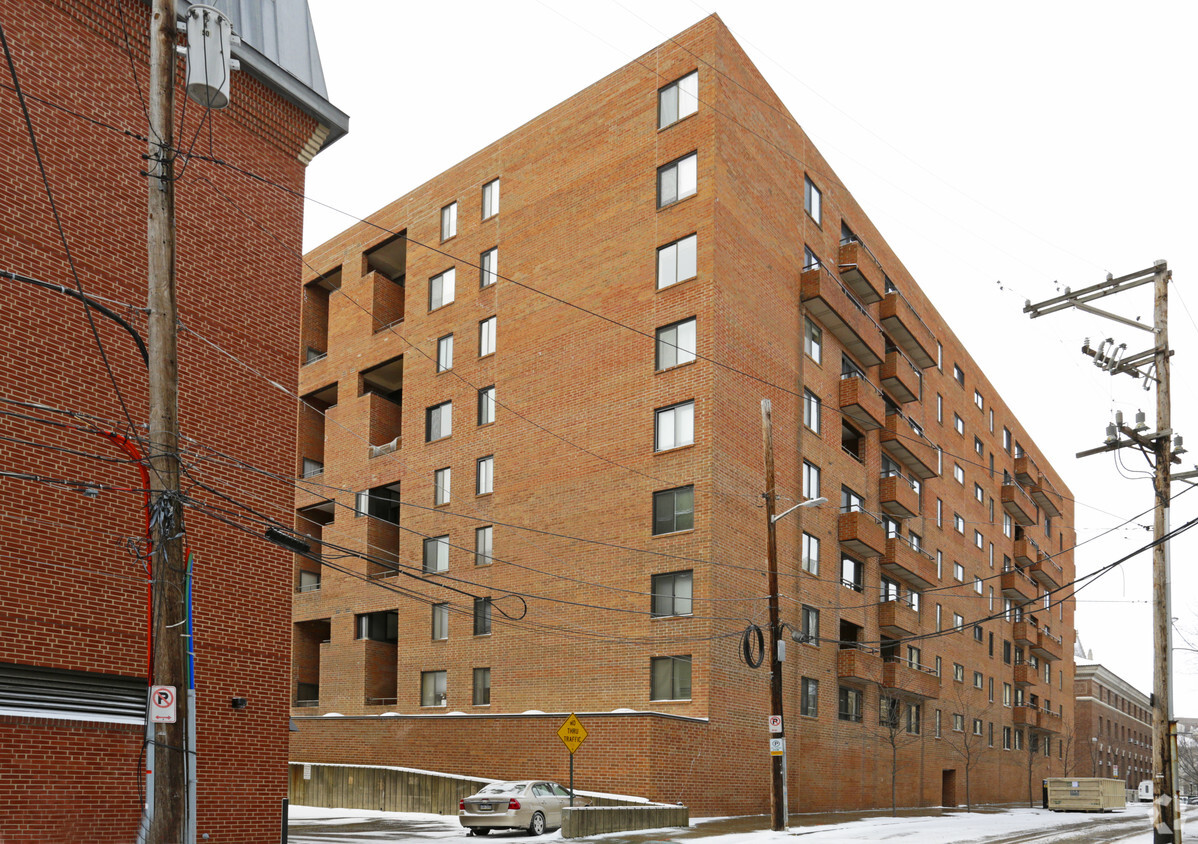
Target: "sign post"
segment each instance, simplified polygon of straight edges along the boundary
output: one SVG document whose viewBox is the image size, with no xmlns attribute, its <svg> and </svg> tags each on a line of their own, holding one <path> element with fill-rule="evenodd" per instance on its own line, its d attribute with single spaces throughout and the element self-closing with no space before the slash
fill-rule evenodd
<svg viewBox="0 0 1198 844">
<path fill-rule="evenodd" d="M 574 807 L 574 765 L 573 760 L 575 752 L 588 735 L 586 730 L 573 712 L 556 733 L 568 749 L 570 756 L 570 806 Z"/>
</svg>

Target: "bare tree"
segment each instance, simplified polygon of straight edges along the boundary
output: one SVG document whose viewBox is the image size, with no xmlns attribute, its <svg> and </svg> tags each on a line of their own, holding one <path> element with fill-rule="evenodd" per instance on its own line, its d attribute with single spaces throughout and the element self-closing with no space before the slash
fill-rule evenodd
<svg viewBox="0 0 1198 844">
<path fill-rule="evenodd" d="M 1192 736 L 1184 735 L 1178 737 L 1177 748 L 1178 776 L 1178 787 L 1180 792 L 1187 795 L 1193 795 L 1198 794 L 1198 742 Z"/>
<path fill-rule="evenodd" d="M 897 815 L 897 776 L 899 768 L 899 750 L 922 741 L 922 707 L 918 702 L 905 700 L 898 697 L 883 694 L 880 698 L 879 716 L 876 728 L 871 727 L 870 731 L 886 748 L 890 769 L 890 791 L 892 816 Z"/>
<path fill-rule="evenodd" d="M 958 684 L 953 697 L 954 710 L 951 714 L 951 728 L 942 735 L 947 745 L 962 761 L 965 775 L 965 794 L 967 811 L 972 811 L 972 798 L 971 785 L 972 775 L 979 763 L 991 753 L 993 749 L 989 744 L 985 731 L 986 717 L 990 712 L 991 704 L 979 705 L 970 700 L 964 692 L 964 687 Z"/>
<path fill-rule="evenodd" d="M 1041 742 L 1045 741 L 1046 737 L 1028 728 L 1025 735 L 1026 740 L 1024 745 L 1029 807 L 1035 807 L 1033 785 L 1033 772 L 1041 758 Z"/>
<path fill-rule="evenodd" d="M 1075 755 L 1075 744 L 1072 718 L 1063 718 L 1061 736 L 1058 740 L 1059 744 L 1059 754 L 1061 762 L 1061 777 L 1068 777 L 1074 771 L 1077 766 Z"/>
</svg>

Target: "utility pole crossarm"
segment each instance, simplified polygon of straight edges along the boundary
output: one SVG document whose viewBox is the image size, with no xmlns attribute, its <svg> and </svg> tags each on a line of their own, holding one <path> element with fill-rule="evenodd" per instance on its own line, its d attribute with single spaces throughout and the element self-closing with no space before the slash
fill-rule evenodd
<svg viewBox="0 0 1198 844">
<path fill-rule="evenodd" d="M 1158 266 L 1150 268 L 1116 278 L 1108 277 L 1107 281 L 1076 291 L 1066 290 L 1066 294 L 1035 304 L 1027 302 L 1023 310 L 1033 318 L 1046 315 L 1140 286 L 1154 281 Z"/>
</svg>

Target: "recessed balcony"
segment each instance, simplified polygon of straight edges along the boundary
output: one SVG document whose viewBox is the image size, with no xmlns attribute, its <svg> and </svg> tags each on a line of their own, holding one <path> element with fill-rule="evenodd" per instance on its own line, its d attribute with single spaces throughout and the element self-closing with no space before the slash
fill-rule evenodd
<svg viewBox="0 0 1198 844">
<path fill-rule="evenodd" d="M 879 263 L 867 247 L 859 241 L 854 240 L 840 244 L 838 266 L 841 279 L 847 284 L 860 301 L 866 304 L 871 304 L 882 301 L 885 283 L 885 275 Z"/>
<path fill-rule="evenodd" d="M 879 379 L 895 400 L 901 403 L 908 403 L 918 401 L 920 397 L 920 376 L 919 371 L 911 360 L 896 347 L 887 351 L 880 369 Z"/>
<path fill-rule="evenodd" d="M 1026 603 L 1036 599 L 1038 591 L 1037 584 L 1018 569 L 1002 573 L 1000 580 L 1002 594 L 1018 604 Z"/>
<path fill-rule="evenodd" d="M 878 624 L 883 635 L 899 638 L 916 635 L 920 632 L 920 620 L 919 613 L 903 600 L 890 600 L 878 605 Z"/>
<path fill-rule="evenodd" d="M 916 365 L 922 368 L 928 368 L 935 365 L 935 340 L 930 329 L 919 317 L 906 299 L 895 290 L 883 297 L 879 309 L 880 321 L 891 338 Z"/>
<path fill-rule="evenodd" d="M 1003 508 L 1017 524 L 1026 527 L 1037 523 L 1036 506 L 1026 491 L 1012 479 L 1008 479 L 1008 481 L 1002 485 L 1000 495 Z"/>
<path fill-rule="evenodd" d="M 884 344 L 881 327 L 842 283 L 825 268 L 817 267 L 803 272 L 800 279 L 801 299 L 810 315 L 816 318 L 859 361 L 866 366 L 875 366 L 883 362 Z"/>
<path fill-rule="evenodd" d="M 885 400 L 880 390 L 867 380 L 858 376 L 842 376 L 839 386 L 839 406 L 843 414 L 850 418 L 863 430 L 875 430 L 883 427 L 886 414 Z"/>
<path fill-rule="evenodd" d="M 905 695 L 927 699 L 938 698 L 940 694 L 940 679 L 934 674 L 924 669 L 913 667 L 904 661 L 891 659 L 884 664 L 882 688 Z"/>
<path fill-rule="evenodd" d="M 939 474 L 937 468 L 938 464 L 937 451 L 907 420 L 895 412 L 886 416 L 885 425 L 880 434 L 880 442 L 884 446 L 917 477 L 924 481 Z"/>
<path fill-rule="evenodd" d="M 879 488 L 880 507 L 889 515 L 902 519 L 919 515 L 919 496 L 909 480 L 900 475 L 888 474 L 881 478 Z"/>
<path fill-rule="evenodd" d="M 854 554 L 863 557 L 872 557 L 881 555 L 885 549 L 886 535 L 885 530 L 874 516 L 862 510 L 840 514 L 838 518 L 838 533 L 840 545 Z"/>
<path fill-rule="evenodd" d="M 921 588 L 929 588 L 937 582 L 935 559 L 921 549 L 914 548 L 904 537 L 892 537 L 887 539 L 885 551 L 880 561 L 881 567 L 888 572 Z"/>
<path fill-rule="evenodd" d="M 1061 514 L 1061 507 L 1062 497 L 1052 486 L 1041 473 L 1029 488 L 1030 497 L 1050 516 L 1058 518 Z"/>
<path fill-rule="evenodd" d="M 837 651 L 837 675 L 839 679 L 862 683 L 881 684 L 883 676 L 883 661 L 879 655 L 856 648 L 846 648 Z"/>
</svg>

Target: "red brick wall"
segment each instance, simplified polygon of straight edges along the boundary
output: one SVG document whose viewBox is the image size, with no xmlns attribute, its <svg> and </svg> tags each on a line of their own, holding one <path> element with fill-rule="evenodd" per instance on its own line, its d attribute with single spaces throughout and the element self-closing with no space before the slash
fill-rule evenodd
<svg viewBox="0 0 1198 844">
<path fill-rule="evenodd" d="M 292 521 L 291 490 L 207 449 L 287 477 L 294 462 L 295 406 L 262 378 L 294 389 L 302 208 L 295 196 L 194 159 L 178 182 L 178 301 L 184 331 L 180 333 L 180 416 L 191 495 L 214 501 L 191 482 L 198 479 L 285 523 Z M 93 500 L 70 487 L 0 480 L 0 661 L 145 677 L 145 581 L 126 544 L 144 533 L 139 475 L 114 446 L 96 435 L 3 417 L 2 469 L 112 486 Z M 199 829 L 213 840 L 276 841 L 286 783 L 290 554 L 189 508 L 185 513 L 188 545 L 196 553 L 195 599 L 198 705 Z M 30 99 L 32 119 L 74 260 L 86 292 L 110 301 L 145 334 L 145 300 L 145 144 Z M 104 841 L 131 837 L 138 818 L 139 731 L 92 725 L 21 721 L 19 745 L 9 743 L 15 726 L 5 723 L 4 749 L 21 747 L 15 768 L 5 764 L 0 787 L 0 837 L 7 842 L 48 840 L 74 818 L 97 818 Z M 119 129 L 145 133 L 145 116 L 131 75 L 116 0 L 81 3 L 35 0 L 3 3 L 3 23 L 25 94 L 83 112 Z M 95 415 L 117 430 L 128 428 L 79 303 L 60 295 L 5 282 L 6 313 L 0 339 L 0 396 Z M 241 72 L 233 76 L 231 108 L 212 116 L 196 148 L 302 192 L 305 168 L 297 157 L 316 124 Z M 14 94 L 0 94 L 0 155 L 6 211 L 0 222 L 0 266 L 74 287 Z M 146 420 L 146 371 L 127 334 L 97 313 L 97 327 L 134 425 Z M 122 4 L 142 90 L 146 85 L 148 6 Z M 190 140 L 203 113 L 192 104 L 176 137 Z M 46 804 L 70 791 L 62 809 L 46 815 Z M 199 335 L 222 347 L 261 376 L 207 345 Z M 245 711 L 229 707 L 235 695 L 249 698 Z M 100 455 L 78 457 L 37 443 Z"/>
</svg>

